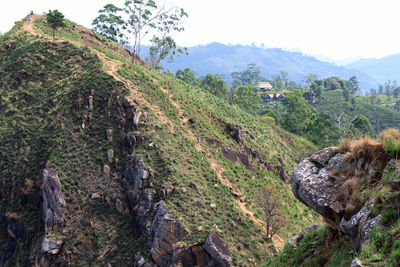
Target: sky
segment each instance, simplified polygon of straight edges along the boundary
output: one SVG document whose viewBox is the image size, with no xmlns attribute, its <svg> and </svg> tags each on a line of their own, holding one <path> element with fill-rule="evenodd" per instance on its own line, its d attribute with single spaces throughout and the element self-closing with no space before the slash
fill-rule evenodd
<svg viewBox="0 0 400 267">
<path fill-rule="evenodd" d="M 254 44 L 258 46 L 280 48 L 292 51 L 297 51 L 329 60 L 339 62 L 346 62 L 350 59 L 365 58 L 373 57 L 378 58 L 394 54 L 400 53 L 400 35 L 398 29 L 400 25 L 399 16 L 400 0 L 245 0 L 168 0 L 170 4 L 183 7 L 189 15 L 184 24 L 185 31 L 174 36 L 178 45 L 186 47 L 214 42 L 220 42 L 226 44 L 240 44 L 247 45 Z M 20 20 L 32 10 L 36 13 L 46 12 L 50 9 L 58 9 L 69 19 L 87 27 L 91 27 L 91 22 L 97 15 L 97 11 L 108 3 L 122 6 L 123 0 L 7 0 L 3 2 L 0 11 L 0 32 L 5 32 L 11 29 L 15 21 Z"/>
</svg>

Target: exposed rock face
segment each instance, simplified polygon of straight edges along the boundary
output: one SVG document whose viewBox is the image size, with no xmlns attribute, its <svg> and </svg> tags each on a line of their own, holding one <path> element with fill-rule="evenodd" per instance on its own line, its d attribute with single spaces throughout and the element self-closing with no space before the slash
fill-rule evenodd
<svg viewBox="0 0 400 267">
<path fill-rule="evenodd" d="M 361 172 L 366 177 L 370 176 L 374 171 L 371 166 L 361 158 L 356 160 L 350 160 L 343 154 L 339 153 L 333 148 L 326 148 L 316 153 L 302 161 L 298 166 L 294 168 L 294 173 L 292 185 L 292 190 L 295 196 L 305 204 L 323 216 L 333 229 L 340 230 L 344 237 L 348 239 L 356 250 L 360 249 L 365 241 L 369 232 L 381 222 L 381 214 L 371 219 L 369 215 L 373 206 L 375 205 L 375 198 L 369 201 L 354 215 L 347 221 L 344 217 L 346 200 L 341 193 L 341 187 L 346 180 L 356 171 Z"/>
<path fill-rule="evenodd" d="M 64 211 L 65 201 L 62 193 L 61 186 L 57 173 L 54 169 L 45 169 L 43 172 L 43 210 L 45 229 L 45 234 L 47 234 L 52 230 L 62 226 L 64 219 Z"/>
<path fill-rule="evenodd" d="M 230 266 L 230 264 L 232 260 L 232 256 L 231 252 L 229 248 L 221 239 L 215 232 L 210 232 L 207 237 L 204 246 L 204 248 L 210 255 L 219 265 L 224 267 L 226 266 Z"/>
<path fill-rule="evenodd" d="M 156 204 L 156 211 L 149 233 L 150 234 L 149 238 L 151 242 L 151 254 L 154 261 L 160 266 L 168 266 L 173 253 L 176 248 L 175 245 L 177 242 L 181 241 L 184 236 L 186 232 L 183 226 L 175 219 L 173 215 L 169 214 L 164 202 L 160 200 L 160 202 Z"/>
<path fill-rule="evenodd" d="M 7 238 L 6 240 L 7 244 L 3 251 L 2 256 L 0 263 L 0 266 L 5 266 L 8 260 L 11 259 L 15 252 L 18 245 L 19 241 L 25 237 L 26 233 L 26 232 L 21 222 L 19 217 L 15 214 L 8 214 L 5 216 L 6 226 L 6 232 Z"/>
<path fill-rule="evenodd" d="M 241 127 L 236 125 L 228 125 L 227 128 L 232 137 L 239 143 L 243 143 L 243 139 L 241 129 Z"/>
<path fill-rule="evenodd" d="M 143 233 L 143 230 L 146 224 L 146 221 L 150 213 L 152 205 L 151 204 L 151 195 L 149 189 L 147 188 L 149 185 L 149 174 L 140 156 L 136 155 L 133 159 L 134 160 L 128 159 L 127 167 L 126 167 L 123 181 L 127 194 L 130 206 L 130 212 L 133 218 L 133 227 L 135 236 L 138 236 Z"/>
<path fill-rule="evenodd" d="M 47 260 L 46 255 L 53 255 L 58 254 L 65 240 L 56 240 L 52 238 L 48 238 L 50 232 L 57 229 L 63 225 L 64 221 L 64 208 L 66 204 L 62 193 L 61 186 L 57 173 L 54 169 L 43 169 L 43 210 L 45 230 L 45 235 L 41 242 L 40 250 L 41 254 L 40 261 L 40 266 L 47 266 Z"/>
<path fill-rule="evenodd" d="M 142 184 L 148 180 L 149 178 L 149 174 L 144 164 L 142 159 L 139 155 L 135 155 L 133 159 L 134 160 L 129 160 L 128 165 L 125 171 L 124 178 L 128 183 L 131 189 L 135 192 L 139 191 L 142 187 Z"/>
<path fill-rule="evenodd" d="M 61 240 L 53 240 L 45 238 L 44 238 L 41 244 L 41 252 L 46 253 L 53 255 L 58 254 L 63 244 L 63 241 Z"/>
<path fill-rule="evenodd" d="M 306 205 L 314 210 L 329 220 L 334 222 L 339 220 L 338 214 L 342 212 L 344 209 L 340 203 L 336 200 L 335 196 L 338 186 L 341 186 L 334 182 L 340 178 L 331 173 L 333 172 L 324 167 L 328 165 L 326 161 L 334 151 L 334 148 L 327 148 L 316 153 L 302 161 L 299 165 L 294 168 L 293 173 L 292 190 L 295 196 Z M 329 161 L 329 165 L 334 169 L 341 168 L 338 166 L 339 158 L 337 155 Z"/>
<path fill-rule="evenodd" d="M 359 212 L 358 212 L 347 221 L 343 217 L 340 223 L 339 228 L 343 234 L 344 232 L 356 250 L 359 250 L 366 239 L 370 231 L 375 227 L 380 224 L 383 216 L 379 215 L 369 220 L 369 215 L 373 206 L 375 205 L 375 197 L 365 204 Z"/>
<path fill-rule="evenodd" d="M 170 266 L 183 267 L 200 266 L 198 267 L 213 266 L 218 266 L 218 263 L 212 259 L 210 255 L 205 251 L 202 244 L 197 244 L 190 247 L 186 247 L 180 248 L 174 251 L 170 262 Z"/>
<path fill-rule="evenodd" d="M 125 150 L 130 154 L 132 154 L 133 150 L 134 147 L 136 143 L 136 139 L 135 136 L 130 133 L 127 133 L 123 138 L 122 144 L 124 149 Z"/>
</svg>

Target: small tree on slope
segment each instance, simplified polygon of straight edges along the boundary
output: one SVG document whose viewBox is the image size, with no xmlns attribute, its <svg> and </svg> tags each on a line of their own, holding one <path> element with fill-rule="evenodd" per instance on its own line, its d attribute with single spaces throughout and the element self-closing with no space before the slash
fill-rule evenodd
<svg viewBox="0 0 400 267">
<path fill-rule="evenodd" d="M 52 28 L 53 32 L 53 42 L 55 39 L 55 33 L 57 28 L 66 26 L 65 25 L 64 22 L 64 15 L 56 9 L 56 10 L 51 11 L 50 9 L 49 11 L 46 15 L 47 21 L 50 27 Z"/>
</svg>

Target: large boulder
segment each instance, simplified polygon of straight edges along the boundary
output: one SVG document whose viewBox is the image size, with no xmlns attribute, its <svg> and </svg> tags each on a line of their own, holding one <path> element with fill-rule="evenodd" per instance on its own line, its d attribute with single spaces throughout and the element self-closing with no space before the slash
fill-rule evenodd
<svg viewBox="0 0 400 267">
<path fill-rule="evenodd" d="M 232 259 L 232 255 L 228 245 L 226 245 L 218 235 L 218 234 L 214 232 L 210 232 L 207 237 L 204 246 L 204 248 L 210 255 L 218 264 L 217 266 L 221 266 L 223 267 L 230 266 Z"/>
<path fill-rule="evenodd" d="M 338 189 L 342 184 L 340 177 L 334 174 L 334 169 L 342 169 L 341 161 L 344 165 L 343 154 L 338 154 L 329 161 L 329 157 L 334 153 L 334 148 L 326 148 L 305 159 L 294 168 L 293 173 L 292 190 L 295 197 L 314 210 L 332 222 L 337 222 L 340 218 L 339 214 L 344 210 L 342 203 L 335 197 Z M 343 160 L 339 160 L 340 157 Z"/>
<path fill-rule="evenodd" d="M 186 233 L 184 227 L 177 221 L 173 215 L 169 214 L 164 202 L 160 200 L 160 202 L 156 204 L 156 209 L 155 216 L 153 220 L 152 224 L 149 230 L 149 240 L 151 244 L 151 254 L 154 261 L 161 267 L 165 266 L 169 266 L 170 260 L 176 248 L 176 244 L 182 240 Z"/>
<path fill-rule="evenodd" d="M 360 250 L 363 244 L 366 240 L 369 232 L 375 227 L 380 224 L 382 216 L 380 215 L 370 219 L 371 208 L 375 205 L 375 199 L 368 200 L 361 209 L 353 215 L 345 213 L 346 203 L 350 195 L 349 191 L 343 190 L 344 183 L 350 179 L 353 179 L 355 174 L 360 175 L 366 178 L 371 177 L 375 171 L 371 165 L 361 157 L 355 159 L 349 155 L 340 153 L 334 148 L 327 148 L 317 152 L 304 160 L 294 168 L 292 186 L 292 190 L 295 196 L 306 205 L 322 215 L 332 228 L 340 231 L 342 236 L 349 240 L 355 250 Z"/>
<path fill-rule="evenodd" d="M 43 169 L 43 212 L 44 218 L 45 234 L 47 235 L 49 232 L 62 226 L 64 221 L 64 213 L 65 201 L 62 192 L 61 184 L 58 177 L 57 172 L 53 169 Z"/>
</svg>

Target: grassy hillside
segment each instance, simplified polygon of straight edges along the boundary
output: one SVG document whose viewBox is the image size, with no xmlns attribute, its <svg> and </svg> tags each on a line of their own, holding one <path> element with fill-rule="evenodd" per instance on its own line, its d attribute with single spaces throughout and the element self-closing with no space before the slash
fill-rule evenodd
<svg viewBox="0 0 400 267">
<path fill-rule="evenodd" d="M 319 219 L 316 214 L 298 202 L 290 193 L 290 186 L 280 180 L 277 169 L 270 171 L 255 158 L 248 155 L 251 169 L 238 161 L 234 163 L 223 156 L 222 148 L 245 153 L 249 148 L 266 156 L 264 161 L 276 167 L 280 157 L 285 164 L 286 171 L 290 173 L 297 160 L 310 153 L 313 148 L 311 144 L 257 118 L 202 90 L 196 89 L 180 81 L 142 65 L 132 65 L 129 55 L 124 49 L 84 28 L 71 22 L 57 32 L 55 43 L 51 37 L 51 31 L 42 16 L 33 16 L 34 24 L 23 20 L 0 39 L 0 112 L 0 140 L 2 148 L 0 152 L 0 216 L 13 213 L 20 217 L 28 235 L 20 243 L 9 265 L 26 265 L 33 260 L 34 248 L 43 232 L 41 204 L 41 173 L 44 168 L 54 168 L 60 178 L 66 202 L 66 223 L 59 235 L 65 239 L 65 244 L 60 254 L 53 258 L 53 264 L 81 266 L 132 266 L 136 252 L 149 257 L 142 240 L 132 238 L 130 215 L 117 211 L 116 204 L 122 202 L 125 208 L 127 201 L 121 183 L 126 155 L 122 150 L 121 140 L 126 131 L 120 129 L 114 115 L 117 104 L 125 97 L 132 99 L 137 109 L 148 113 L 148 118 L 142 118 L 134 134 L 142 133 L 143 139 L 135 148 L 133 153 L 141 155 L 151 174 L 151 192 L 155 203 L 159 198 L 157 192 L 163 186 L 176 189 L 178 193 L 165 200 L 170 212 L 180 220 L 189 233 L 183 241 L 187 244 L 203 241 L 209 230 L 216 231 L 230 247 L 233 254 L 233 265 L 253 266 L 273 253 L 273 245 L 279 248 L 294 234 Z M 264 225 L 256 202 L 258 191 L 270 185 L 283 200 L 281 211 L 289 218 L 272 243 L 266 242 Z M 245 144 L 239 144 L 225 131 L 228 124 L 241 125 Z M 4 256 L 5 234 L 0 233 L 0 257 Z M 107 164 L 111 169 L 111 176 L 104 175 L 102 167 Z M 107 155 L 109 148 L 114 150 L 113 162 L 109 162 Z M 106 130 L 113 130 L 113 141 L 107 141 Z M 89 96 L 93 97 L 93 109 L 88 103 Z M 188 122 L 189 117 L 196 120 L 194 126 Z M 6 223 L 1 219 L 0 228 Z"/>
</svg>

